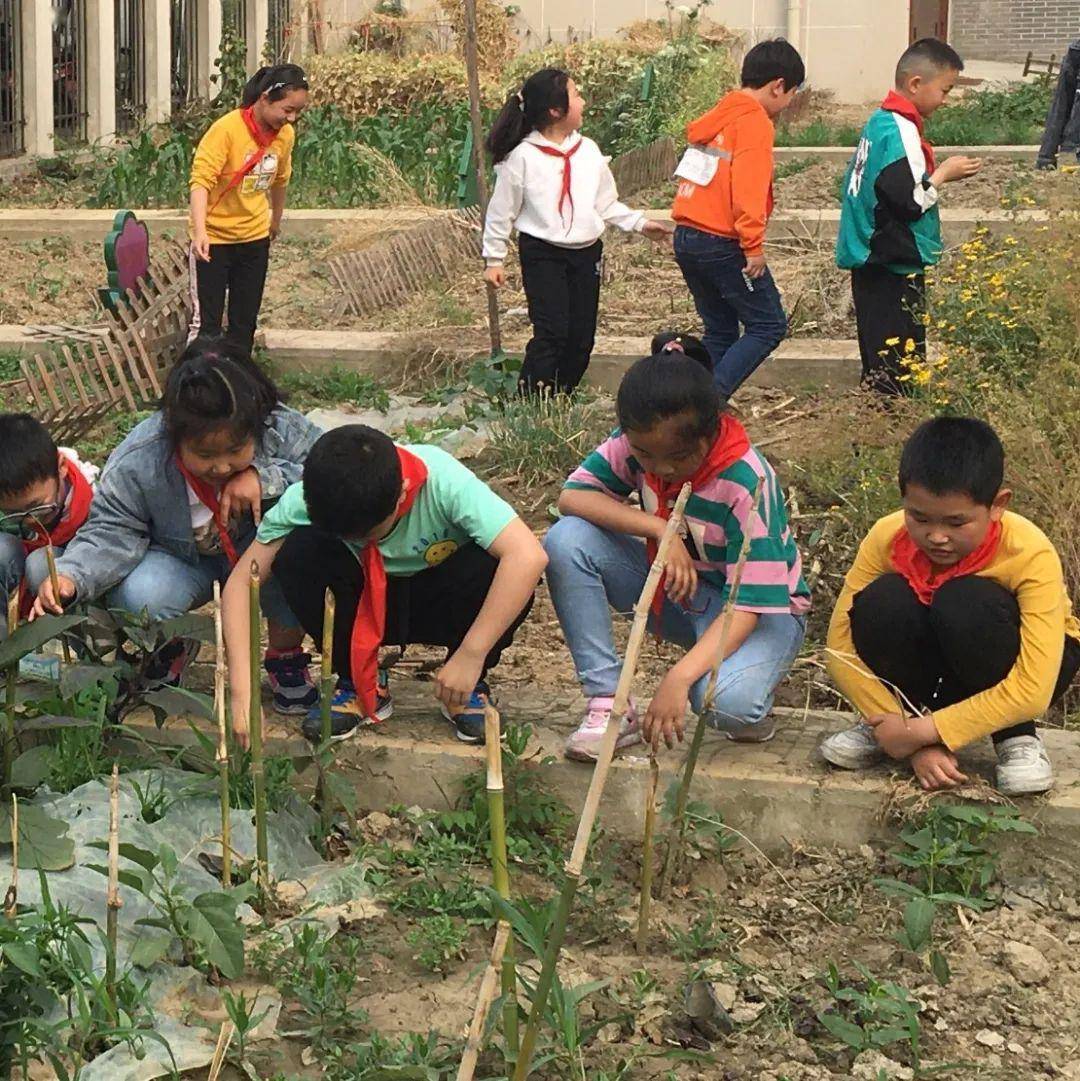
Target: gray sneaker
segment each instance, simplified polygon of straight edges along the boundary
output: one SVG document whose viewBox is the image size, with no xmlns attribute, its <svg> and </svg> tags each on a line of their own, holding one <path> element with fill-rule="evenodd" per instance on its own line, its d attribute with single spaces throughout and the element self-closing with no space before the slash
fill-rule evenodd
<svg viewBox="0 0 1080 1081">
<path fill-rule="evenodd" d="M 872 728 L 862 721 L 852 728 L 832 735 L 824 739 L 820 746 L 820 753 L 827 762 L 840 768 L 854 770 L 864 769 L 874 766 L 884 759 L 885 754 L 875 739 Z"/>
<path fill-rule="evenodd" d="M 1041 739 L 1037 736 L 1024 735 L 1005 739 L 995 745 L 998 761 L 996 772 L 996 787 L 1004 795 L 1010 796 L 1036 794 L 1048 791 L 1053 785 L 1053 773 L 1051 764 Z"/>
</svg>

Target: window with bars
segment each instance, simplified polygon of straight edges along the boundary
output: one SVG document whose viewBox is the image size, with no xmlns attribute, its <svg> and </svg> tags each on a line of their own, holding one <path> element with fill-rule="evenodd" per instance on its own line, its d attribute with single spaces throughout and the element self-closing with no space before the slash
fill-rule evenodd
<svg viewBox="0 0 1080 1081">
<path fill-rule="evenodd" d="M 53 80 L 54 130 L 57 141 L 82 142 L 86 137 L 87 107 L 86 94 L 86 0 L 51 0 L 53 20 Z"/>
<path fill-rule="evenodd" d="M 271 62 L 278 63 L 284 60 L 290 45 L 290 35 L 293 29 L 290 25 L 291 15 L 291 0 L 268 0 L 268 25 L 267 44 Z"/>
<path fill-rule="evenodd" d="M 23 149 L 22 80 L 21 47 L 21 15 L 20 0 L 0 0 L 0 157 L 8 157 L 20 154 Z"/>
<path fill-rule="evenodd" d="M 198 97 L 197 59 L 198 55 L 198 14 L 196 0 L 171 0 L 171 71 L 172 103 L 174 110 L 182 108 Z"/>
<path fill-rule="evenodd" d="M 115 0 L 116 114 L 116 131 L 121 134 L 128 134 L 138 129 L 145 116 L 146 108 L 145 83 L 145 33 L 143 0 Z"/>
</svg>

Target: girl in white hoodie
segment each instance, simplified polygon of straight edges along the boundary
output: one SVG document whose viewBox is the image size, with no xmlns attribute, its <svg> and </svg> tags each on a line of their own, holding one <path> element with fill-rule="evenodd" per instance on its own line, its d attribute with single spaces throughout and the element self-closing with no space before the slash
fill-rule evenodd
<svg viewBox="0 0 1080 1081">
<path fill-rule="evenodd" d="M 601 275 L 602 235 L 608 222 L 628 232 L 640 232 L 660 243 L 670 242 L 670 227 L 621 204 L 609 165 L 595 142 L 579 134 L 584 102 L 573 80 L 562 70 L 547 68 L 534 73 L 505 103 L 488 137 L 487 147 L 493 158 L 496 180 L 486 219 L 483 248 L 486 281 L 497 288 L 505 282 L 503 265 L 512 228 L 518 229 L 519 253 L 533 336 L 526 349 L 520 380 L 522 391 L 572 392 L 584 375 L 594 345 Z"/>
</svg>

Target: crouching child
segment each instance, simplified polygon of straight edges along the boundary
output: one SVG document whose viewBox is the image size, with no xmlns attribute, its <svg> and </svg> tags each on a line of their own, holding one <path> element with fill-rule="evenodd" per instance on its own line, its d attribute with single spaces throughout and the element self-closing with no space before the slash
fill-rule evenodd
<svg viewBox="0 0 1080 1081">
<path fill-rule="evenodd" d="M 345 739 L 363 725 L 388 719 L 393 709 L 388 684 L 378 665 L 378 648 L 416 643 L 448 648 L 447 660 L 434 678 L 442 713 L 463 742 L 481 742 L 484 736 L 484 711 L 491 699 L 487 676 L 529 612 L 546 557 L 534 534 L 507 503 L 449 454 L 433 446 L 398 446 L 387 436 L 365 425 L 347 425 L 324 434 L 311 450 L 302 477 L 263 518 L 254 543 L 225 586 L 223 616 L 232 690 L 234 736 L 246 746 L 252 705 L 246 656 L 248 647 L 248 577 L 253 560 L 264 582 L 272 573 L 308 635 L 321 642 L 326 588 L 336 599 L 332 666 L 338 682 L 332 710 L 332 738 Z M 319 712 L 312 709 L 304 731 L 314 742 L 320 738 Z"/>
<path fill-rule="evenodd" d="M 910 437 L 902 452 L 898 479 L 904 509 L 879 520 L 863 541 L 834 611 L 828 633 L 829 669 L 834 682 L 864 718 L 856 727 L 829 737 L 820 746 L 824 759 L 841 768 L 864 769 L 886 757 L 908 761 L 925 790 L 958 786 L 966 781 L 954 752 L 989 735 L 997 753 L 996 787 L 1006 796 L 1044 792 L 1053 785 L 1052 767 L 1034 723 L 1066 691 L 1080 666 L 1080 624 L 1073 615 L 1058 553 L 1035 524 L 1006 509 L 1012 493 L 1003 487 L 1004 450 L 992 427 L 973 418 L 942 417 L 926 422 Z"/>
</svg>

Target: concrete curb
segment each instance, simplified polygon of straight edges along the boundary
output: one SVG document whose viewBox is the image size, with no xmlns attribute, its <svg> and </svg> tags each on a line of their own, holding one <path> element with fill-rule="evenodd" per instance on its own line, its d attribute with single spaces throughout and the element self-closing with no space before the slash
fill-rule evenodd
<svg viewBox="0 0 1080 1081">
<path fill-rule="evenodd" d="M 884 766 L 861 772 L 834 770 L 822 761 L 817 749 L 822 737 L 852 724 L 852 716 L 843 712 L 775 709 L 776 737 L 764 744 L 734 744 L 714 733 L 707 733 L 695 779 L 694 798 L 720 811 L 724 821 L 766 851 L 783 851 L 793 844 L 853 849 L 864 843 L 894 838 L 896 830 L 881 817 L 899 772 Z M 392 804 L 417 805 L 438 812 L 452 807 L 462 778 L 483 767 L 483 748 L 459 743 L 437 715 L 429 685 L 405 680 L 394 686 L 394 719 L 338 745 L 337 764 L 354 785 L 362 810 L 384 810 Z M 562 693 L 542 701 L 537 693 L 524 690 L 505 695 L 504 723 L 530 723 L 534 731 L 534 764 L 548 754 L 555 759 L 545 770 L 546 786 L 578 814 L 593 771 L 587 766 L 562 759 L 562 740 L 579 719 L 582 702 L 576 693 Z M 1074 733 L 1043 729 L 1042 734 L 1058 775 L 1057 787 L 1047 796 L 1018 800 L 1020 811 L 1040 828 L 1039 843 L 1076 865 L 1080 861 L 1072 841 L 1080 827 L 1080 743 Z M 603 827 L 625 838 L 640 837 L 649 768 L 644 747 L 615 759 L 605 789 L 601 818 Z M 129 721 L 148 741 L 172 747 L 195 744 L 184 718 L 171 719 L 160 732 L 150 719 Z M 272 723 L 267 731 L 267 754 L 288 754 L 306 766 L 312 749 L 283 724 Z M 993 754 L 988 742 L 960 753 L 962 765 L 970 775 L 992 780 Z M 661 751 L 662 793 L 683 765 L 686 744 L 671 752 Z"/>
<path fill-rule="evenodd" d="M 25 241 L 63 235 L 78 240 L 103 240 L 115 215 L 115 210 L 0 210 L 0 240 Z M 287 210 L 284 221 L 284 235 L 297 239 L 309 239 L 340 231 L 352 224 L 369 224 L 393 221 L 399 225 L 450 212 L 426 208 L 406 208 L 392 211 L 377 209 Z M 945 208 L 940 215 L 950 239 L 966 235 L 982 224 L 999 233 L 1026 225 L 1047 223 L 1054 216 L 1049 211 L 1038 209 L 1015 210 L 968 208 Z M 777 211 L 769 221 L 769 240 L 835 238 L 838 229 L 840 210 L 832 209 L 790 209 Z M 182 235 L 187 229 L 187 212 L 179 210 L 141 210 L 137 214 L 147 225 L 153 236 Z M 646 212 L 649 219 L 670 221 L 670 211 L 651 210 Z M 1076 215 L 1056 215 L 1070 219 Z"/>
</svg>

